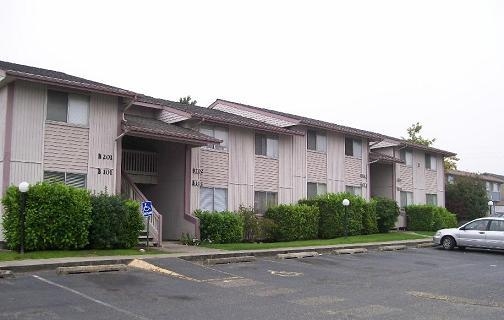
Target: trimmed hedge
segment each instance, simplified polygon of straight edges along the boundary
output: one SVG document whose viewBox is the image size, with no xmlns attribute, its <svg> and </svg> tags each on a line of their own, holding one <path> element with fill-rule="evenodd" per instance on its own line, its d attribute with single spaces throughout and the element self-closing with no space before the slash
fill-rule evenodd
<svg viewBox="0 0 504 320">
<path fill-rule="evenodd" d="M 378 233 L 377 218 L 376 201 L 371 200 L 370 202 L 366 203 L 365 210 L 363 211 L 362 218 L 362 229 L 361 234 L 365 235 Z"/>
<path fill-rule="evenodd" d="M 109 195 L 105 193 L 91 196 L 92 212 L 92 222 L 89 231 L 89 247 L 99 249 L 131 248 L 138 244 L 138 237 L 140 233 L 144 228 L 144 223 L 140 214 L 139 203 L 135 201 L 122 199 L 120 196 Z"/>
<path fill-rule="evenodd" d="M 70 187 L 60 183 L 52 183 L 42 182 L 31 186 L 27 194 L 27 201 L 25 215 L 25 250 L 76 249 L 85 247 L 88 243 L 88 230 L 91 223 L 91 203 L 89 194 L 87 190 Z M 4 237 L 9 249 L 18 249 L 20 245 L 19 224 L 19 207 L 21 194 L 16 186 L 11 186 L 7 190 L 2 202 L 4 208 L 3 221 Z"/>
<path fill-rule="evenodd" d="M 381 233 L 386 233 L 395 226 L 395 224 L 400 213 L 400 210 L 398 206 L 396 201 L 391 199 L 379 197 L 376 197 L 371 200 L 375 203 L 376 207 L 377 223 L 378 231 Z"/>
<path fill-rule="evenodd" d="M 327 239 L 339 237 L 344 235 L 345 221 L 345 209 L 341 202 L 346 198 L 351 202 L 347 209 L 347 223 L 348 227 L 347 232 L 348 235 L 359 235 L 365 233 L 372 233 L 376 228 L 376 220 L 374 217 L 373 210 L 363 198 L 349 193 L 339 193 L 337 194 L 331 193 L 316 197 L 312 199 L 300 200 L 299 203 L 318 207 L 320 215 L 319 222 L 319 230 L 318 234 L 320 239 Z"/>
<path fill-rule="evenodd" d="M 202 241 L 207 241 L 215 243 L 231 243 L 240 242 L 242 239 L 244 229 L 242 216 L 236 213 L 227 211 L 221 212 L 213 212 L 196 210 L 195 214 L 200 220 L 200 234 Z"/>
<path fill-rule="evenodd" d="M 303 204 L 280 205 L 269 208 L 266 212 L 265 217 L 275 222 L 276 226 L 273 230 L 273 239 L 276 241 L 286 241 L 303 240 L 316 239 L 318 234 L 319 218 L 319 211 L 317 207 Z"/>
<path fill-rule="evenodd" d="M 448 211 L 447 209 L 430 205 L 412 205 L 405 208 L 407 217 L 407 226 L 409 230 L 436 231 L 440 229 L 447 228 L 456 227 L 457 223 L 456 216 Z"/>
</svg>

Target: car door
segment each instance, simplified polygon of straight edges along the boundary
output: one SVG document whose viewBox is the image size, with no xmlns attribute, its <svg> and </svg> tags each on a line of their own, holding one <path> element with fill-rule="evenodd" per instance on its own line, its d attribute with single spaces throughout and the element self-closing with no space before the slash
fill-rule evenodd
<svg viewBox="0 0 504 320">
<path fill-rule="evenodd" d="M 503 249 L 504 249 L 504 220 L 491 220 L 489 225 L 488 230 L 486 233 L 486 246 L 490 248 Z"/>
<path fill-rule="evenodd" d="M 458 246 L 480 247 L 485 247 L 486 238 L 486 234 L 489 220 L 487 219 L 480 220 L 476 220 L 471 222 L 467 224 L 463 227 L 459 229 Z"/>
</svg>

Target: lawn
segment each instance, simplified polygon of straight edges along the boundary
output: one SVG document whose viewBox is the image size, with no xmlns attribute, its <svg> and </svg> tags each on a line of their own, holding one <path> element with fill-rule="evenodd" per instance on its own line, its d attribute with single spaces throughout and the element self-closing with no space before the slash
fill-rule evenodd
<svg viewBox="0 0 504 320">
<path fill-rule="evenodd" d="M 156 254 L 167 253 L 156 249 L 151 248 L 147 251 L 141 252 L 137 249 L 118 249 L 96 250 L 65 250 L 43 251 L 35 251 L 22 254 L 12 251 L 4 250 L 0 250 L 0 261 L 22 260 L 29 259 L 45 259 L 54 258 L 77 257 L 86 257 L 109 256 L 136 255 Z"/>
<path fill-rule="evenodd" d="M 428 235 L 421 232 L 420 234 L 411 232 L 392 232 L 388 233 L 367 235 L 351 236 L 346 238 L 342 237 L 333 239 L 313 240 L 296 241 L 286 242 L 258 243 L 241 243 L 219 244 L 211 244 L 205 243 L 201 245 L 203 246 L 216 249 L 231 250 L 252 250 L 269 249 L 294 247 L 317 246 L 337 245 L 344 244 L 353 244 L 373 242 L 398 241 L 403 240 L 425 239 L 433 234 Z"/>
<path fill-rule="evenodd" d="M 436 231 L 411 231 L 414 233 L 419 234 L 430 237 L 434 236 L 435 232 Z"/>
</svg>

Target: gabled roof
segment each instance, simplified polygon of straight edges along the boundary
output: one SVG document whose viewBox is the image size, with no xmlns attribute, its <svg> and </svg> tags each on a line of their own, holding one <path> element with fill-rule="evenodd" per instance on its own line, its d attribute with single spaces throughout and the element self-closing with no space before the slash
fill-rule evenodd
<svg viewBox="0 0 504 320">
<path fill-rule="evenodd" d="M 496 175 L 497 174 L 483 173 L 477 173 L 465 171 L 457 170 L 447 170 L 445 174 L 447 175 L 458 176 L 462 176 L 474 178 L 479 178 L 480 180 L 500 183 L 504 183 L 504 176 Z"/>
<path fill-rule="evenodd" d="M 381 135 L 377 133 L 372 132 L 349 127 L 336 124 L 320 120 L 309 118 L 287 113 L 265 108 L 257 107 L 240 103 L 230 101 L 222 99 L 217 99 L 212 105 L 219 103 L 229 103 L 242 106 L 249 109 L 254 109 L 259 111 L 268 113 L 288 118 L 297 120 L 300 125 L 305 125 L 309 127 L 326 130 L 339 132 L 347 135 L 366 138 L 372 141 L 379 141 L 383 139 Z"/>
<path fill-rule="evenodd" d="M 127 134 L 134 135 L 147 135 L 156 138 L 160 137 L 164 140 L 190 142 L 193 144 L 198 145 L 217 144 L 223 141 L 209 136 L 208 136 L 197 131 L 167 123 L 159 120 L 126 114 L 125 117 L 126 122 L 122 124 Z"/>
<path fill-rule="evenodd" d="M 383 135 L 381 135 L 384 140 L 371 146 L 370 149 L 376 149 L 394 147 L 406 147 L 421 150 L 429 153 L 433 153 L 440 154 L 447 157 L 454 156 L 457 154 L 452 152 L 451 152 L 431 147 L 411 142 L 406 140 Z"/>
<path fill-rule="evenodd" d="M 131 97 L 136 96 L 134 92 L 97 82 L 74 76 L 61 72 L 13 63 L 4 61 L 0 61 L 0 68 L 6 75 L 16 79 L 32 81 L 55 85 L 77 89 L 82 89 L 121 96 Z"/>
<path fill-rule="evenodd" d="M 192 118 L 205 121 L 209 121 L 215 123 L 244 127 L 271 132 L 290 135 L 303 135 L 303 133 L 298 131 L 279 127 L 237 115 L 217 110 L 166 100 L 143 95 L 139 95 L 136 101 L 170 107 L 190 114 Z"/>
<path fill-rule="evenodd" d="M 369 154 L 370 160 L 385 163 L 404 163 L 404 161 L 400 159 L 393 156 L 388 155 L 377 152 L 372 152 L 372 150 Z"/>
</svg>

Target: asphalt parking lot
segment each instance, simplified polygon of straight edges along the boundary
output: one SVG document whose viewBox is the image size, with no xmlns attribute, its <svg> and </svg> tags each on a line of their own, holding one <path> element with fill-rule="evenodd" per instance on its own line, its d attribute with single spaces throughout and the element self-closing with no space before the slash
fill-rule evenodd
<svg viewBox="0 0 504 320">
<path fill-rule="evenodd" d="M 205 266 L 176 258 L 149 260 L 150 263 L 168 272 L 162 273 L 133 268 L 120 272 L 58 275 L 53 271 L 17 274 L 15 278 L 0 280 L 0 319 L 232 319 L 498 319 L 504 319 L 504 252 L 469 251 L 446 251 L 436 248 L 410 249 L 405 251 L 389 252 L 371 252 L 355 255 L 325 255 L 309 258 L 290 260 L 263 258 L 251 263 Z"/>
</svg>

